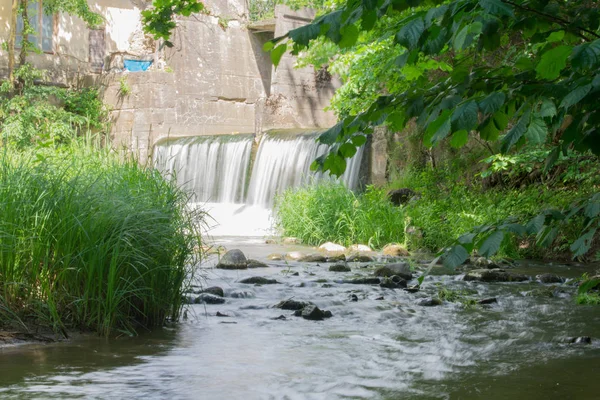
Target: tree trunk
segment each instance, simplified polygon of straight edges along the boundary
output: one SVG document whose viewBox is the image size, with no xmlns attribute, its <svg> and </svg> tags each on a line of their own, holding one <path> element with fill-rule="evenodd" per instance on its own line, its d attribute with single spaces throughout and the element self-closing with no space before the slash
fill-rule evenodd
<svg viewBox="0 0 600 400">
<path fill-rule="evenodd" d="M 27 51 L 29 46 L 28 33 L 30 26 L 28 16 L 28 0 L 20 0 L 21 4 L 23 24 L 22 44 L 19 56 L 19 66 L 23 66 L 26 62 Z"/>
<path fill-rule="evenodd" d="M 17 29 L 17 24 L 19 8 L 19 0 L 12 0 L 12 8 L 11 13 L 10 26 L 9 37 L 7 45 L 8 55 L 8 72 L 9 82 L 14 83 L 15 52 L 15 48 Z"/>
</svg>

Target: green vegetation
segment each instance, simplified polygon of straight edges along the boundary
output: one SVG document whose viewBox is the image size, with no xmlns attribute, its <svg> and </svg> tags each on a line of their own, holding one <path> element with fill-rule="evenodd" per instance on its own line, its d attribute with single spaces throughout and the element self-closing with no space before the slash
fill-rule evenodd
<svg viewBox="0 0 600 400">
<path fill-rule="evenodd" d="M 15 89 L 8 81 L 2 84 L 0 110 L 0 318 L 2 327 L 18 325 L 25 329 L 35 326 L 47 326 L 64 333 L 71 329 L 93 330 L 105 335 L 120 332 L 134 333 L 138 329 L 162 325 L 166 319 L 176 320 L 180 313 L 183 286 L 192 273 L 190 269 L 200 240 L 193 216 L 185 208 L 187 197 L 171 182 L 165 180 L 158 172 L 140 165 L 134 159 L 102 146 L 107 125 L 107 112 L 95 89 L 69 90 L 33 83 L 44 79 L 42 74 L 26 64 L 14 72 L 22 85 Z"/>
<path fill-rule="evenodd" d="M 118 89 L 119 96 L 124 97 L 128 96 L 131 92 L 131 89 L 129 85 L 125 76 L 124 76 L 120 78 L 119 83 L 119 91 Z"/>
<path fill-rule="evenodd" d="M 360 195 L 356 195 L 341 184 L 329 183 L 322 183 L 317 185 L 304 188 L 288 190 L 276 199 L 276 209 L 279 226 L 284 235 L 297 237 L 307 244 L 319 245 L 326 241 L 332 241 L 349 245 L 355 243 L 362 243 L 377 248 L 391 242 L 401 241 L 404 235 L 404 214 L 402 209 L 393 206 L 387 199 L 385 191 L 371 187 L 367 188 L 366 192 Z"/>
</svg>

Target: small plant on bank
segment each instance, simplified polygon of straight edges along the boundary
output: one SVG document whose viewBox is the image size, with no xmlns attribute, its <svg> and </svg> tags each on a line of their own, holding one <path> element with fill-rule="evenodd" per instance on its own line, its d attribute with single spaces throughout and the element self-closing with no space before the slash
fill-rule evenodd
<svg viewBox="0 0 600 400">
<path fill-rule="evenodd" d="M 120 78 L 119 83 L 119 88 L 118 92 L 120 97 L 124 97 L 128 96 L 131 92 L 131 89 L 129 85 L 125 76 L 124 76 Z"/>
</svg>

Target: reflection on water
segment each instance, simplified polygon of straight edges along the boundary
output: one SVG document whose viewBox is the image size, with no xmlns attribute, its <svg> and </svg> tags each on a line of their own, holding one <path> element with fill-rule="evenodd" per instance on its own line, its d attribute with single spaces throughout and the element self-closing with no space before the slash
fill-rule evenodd
<svg viewBox="0 0 600 400">
<path fill-rule="evenodd" d="M 346 275 L 331 273 L 323 266 L 281 263 L 268 269 L 239 271 L 205 270 L 210 285 L 222 286 L 228 301 L 222 305 L 193 305 L 188 312 L 190 319 L 175 330 L 166 329 L 136 338 L 105 339 L 88 338 L 67 343 L 0 351 L 0 399 L 88 398 L 203 399 L 336 399 L 349 398 L 384 399 L 596 399 L 599 388 L 600 345 L 577 346 L 561 343 L 560 337 L 587 335 L 600 339 L 600 308 L 573 306 L 570 298 L 540 298 L 523 296 L 525 292 L 538 285 L 533 283 L 492 285 L 462 282 L 455 277 L 429 277 L 425 293 L 412 294 L 371 286 L 336 283 Z M 478 298 L 497 296 L 498 303 L 488 308 L 465 308 L 456 304 L 428 307 L 415 305 L 420 297 L 434 294 L 436 281 L 443 281 L 448 287 L 476 289 Z M 321 323 L 290 317 L 291 312 L 269 307 L 278 302 L 292 297 L 297 300 L 309 300 L 333 313 L 334 317 Z M 275 277 L 281 285 L 250 286 L 237 283 L 242 278 L 256 275 Z M 248 246 L 247 255 L 260 259 L 274 247 L 256 246 L 260 254 L 253 254 Z M 349 301 L 350 294 L 357 294 L 359 302 Z M 320 279 L 327 279 L 331 287 L 324 287 Z M 217 310 L 230 317 L 215 317 Z M 272 320 L 283 313 L 287 320 Z M 364 273 L 357 265 L 352 272 Z"/>
</svg>

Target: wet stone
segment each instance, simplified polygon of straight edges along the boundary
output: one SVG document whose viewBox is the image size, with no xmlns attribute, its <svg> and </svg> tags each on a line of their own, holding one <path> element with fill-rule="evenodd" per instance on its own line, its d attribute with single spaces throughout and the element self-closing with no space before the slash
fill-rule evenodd
<svg viewBox="0 0 600 400">
<path fill-rule="evenodd" d="M 376 276 L 385 277 L 390 277 L 396 275 L 406 280 L 411 280 L 413 276 L 412 277 L 412 272 L 408 263 L 401 262 L 399 263 L 395 263 L 380 265 L 376 268 L 373 274 Z"/>
<path fill-rule="evenodd" d="M 389 244 L 383 247 L 383 255 L 397 257 L 405 257 L 410 255 L 408 251 L 407 251 L 405 247 L 397 244 Z"/>
<path fill-rule="evenodd" d="M 210 287 L 205 289 L 200 292 L 200 294 L 205 293 L 210 294 L 221 297 L 224 297 L 224 292 L 222 288 L 218 287 L 214 286 L 216 287 Z"/>
<path fill-rule="evenodd" d="M 247 269 L 247 260 L 244 254 L 241 250 L 237 249 L 232 249 L 225 253 L 224 255 L 216 266 L 216 268 L 223 269 Z"/>
<path fill-rule="evenodd" d="M 542 283 L 547 283 L 545 284 L 554 283 L 562 283 L 564 280 L 560 277 L 554 274 L 548 273 L 547 273 L 539 275 L 535 278 Z"/>
<path fill-rule="evenodd" d="M 350 300 L 353 302 L 358 302 L 358 296 L 355 294 L 351 294 L 350 296 Z"/>
<path fill-rule="evenodd" d="M 368 255 L 362 254 L 352 254 L 346 258 L 346 261 L 351 262 L 374 262 L 375 260 L 374 258 Z"/>
<path fill-rule="evenodd" d="M 269 266 L 265 263 L 253 259 L 249 259 L 247 262 L 247 268 L 253 269 L 254 268 L 268 268 Z"/>
<path fill-rule="evenodd" d="M 478 268 L 495 269 L 500 268 L 500 266 L 491 260 L 487 259 L 484 257 L 478 257 L 473 260 L 473 265 Z"/>
<path fill-rule="evenodd" d="M 345 252 L 346 248 L 343 246 L 331 242 L 327 242 L 319 246 L 319 250 L 323 250 L 329 252 Z"/>
<path fill-rule="evenodd" d="M 567 341 L 572 344 L 590 344 L 593 342 L 592 341 L 591 337 L 587 336 L 582 336 L 578 337 L 573 337 L 567 338 Z"/>
<path fill-rule="evenodd" d="M 284 300 L 273 307 L 281 309 L 294 311 L 298 310 L 301 310 L 306 307 L 310 305 L 311 305 L 311 303 L 302 301 L 298 301 L 290 299 L 288 300 Z"/>
<path fill-rule="evenodd" d="M 287 320 L 287 317 L 283 315 L 280 315 L 280 316 L 272 318 L 269 319 L 273 320 Z"/>
<path fill-rule="evenodd" d="M 339 254 L 335 255 L 329 255 L 326 260 L 328 262 L 342 262 L 346 261 L 346 257 L 345 254 Z"/>
<path fill-rule="evenodd" d="M 230 317 L 229 315 L 221 313 L 222 312 L 217 312 L 216 315 L 218 317 Z"/>
<path fill-rule="evenodd" d="M 294 261 L 298 261 L 302 259 L 307 256 L 303 253 L 298 251 L 292 251 L 294 252 L 289 252 L 285 254 L 285 259 L 287 260 Z"/>
<path fill-rule="evenodd" d="M 243 290 L 235 290 L 230 293 L 229 292 L 229 297 L 236 298 L 253 298 L 255 297 L 255 293 L 251 291 Z"/>
<path fill-rule="evenodd" d="M 490 298 L 488 298 L 482 299 L 478 301 L 478 304 L 483 305 L 497 303 L 497 299 L 494 297 Z"/>
<path fill-rule="evenodd" d="M 203 293 L 194 300 L 195 305 L 196 304 L 221 304 L 225 303 L 225 299 L 221 297 L 206 293 Z"/>
<path fill-rule="evenodd" d="M 329 311 L 325 310 L 321 310 L 315 305 L 310 305 L 305 307 L 301 310 L 297 310 L 295 313 L 296 316 L 300 316 L 305 319 L 310 320 L 322 320 L 326 318 L 330 318 L 333 314 Z"/>
<path fill-rule="evenodd" d="M 442 302 L 440 299 L 436 298 L 427 298 L 418 302 L 417 304 L 421 306 L 431 307 L 434 306 L 438 306 L 442 304 Z"/>
<path fill-rule="evenodd" d="M 350 272 L 351 270 L 351 268 L 344 264 L 336 264 L 329 267 L 329 271 L 334 272 Z"/>
<path fill-rule="evenodd" d="M 400 277 L 396 275 L 392 275 L 394 276 L 383 278 L 380 284 L 381 287 L 386 288 L 393 289 L 402 288 L 406 288 L 407 284 L 406 280 L 405 280 Z"/>
<path fill-rule="evenodd" d="M 320 254 L 310 254 L 305 256 L 298 259 L 298 261 L 303 262 L 326 262 L 327 258 L 324 256 Z"/>
<path fill-rule="evenodd" d="M 357 278 L 353 279 L 341 281 L 344 283 L 355 284 L 364 284 L 373 285 L 380 284 L 381 280 L 378 278 Z"/>
<path fill-rule="evenodd" d="M 463 279 L 466 281 L 496 282 L 520 282 L 529 280 L 529 277 L 525 275 L 505 271 L 501 269 L 478 269 L 467 272 Z"/>
<path fill-rule="evenodd" d="M 285 256 L 281 254 L 276 253 L 272 253 L 267 256 L 267 259 L 273 261 L 280 261 L 284 260 Z"/>
<path fill-rule="evenodd" d="M 270 284 L 278 284 L 279 282 L 274 279 L 270 279 L 262 277 L 254 276 L 256 277 L 251 277 L 240 280 L 239 282 L 245 284 L 257 284 L 261 285 Z"/>
<path fill-rule="evenodd" d="M 406 291 L 410 293 L 416 293 L 420 291 L 420 286 L 418 285 L 413 285 L 403 289 Z"/>
</svg>

